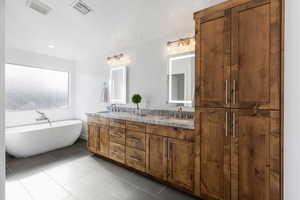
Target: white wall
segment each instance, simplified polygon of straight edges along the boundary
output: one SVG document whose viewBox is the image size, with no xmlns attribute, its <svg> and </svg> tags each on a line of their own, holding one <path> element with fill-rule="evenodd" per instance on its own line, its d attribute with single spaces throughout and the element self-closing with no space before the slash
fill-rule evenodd
<svg viewBox="0 0 300 200">
<path fill-rule="evenodd" d="M 130 56 L 131 62 L 128 66 L 127 70 L 127 103 L 132 105 L 130 99 L 133 94 L 138 93 L 143 97 L 141 107 L 158 107 L 166 104 L 167 98 L 167 79 L 168 63 L 167 46 L 166 48 L 167 41 L 177 39 L 181 37 L 189 36 L 193 35 L 193 30 L 190 30 L 188 34 L 186 33 L 179 34 L 177 33 L 173 36 L 162 38 L 132 47 L 124 48 L 115 51 L 115 53 L 122 52 Z M 88 60 L 79 61 L 77 64 L 77 77 L 76 81 L 77 95 L 76 102 L 77 100 L 77 117 L 85 121 L 86 118 L 84 113 L 105 110 L 106 105 L 101 102 L 100 99 L 102 84 L 109 81 L 110 67 L 106 62 L 106 57 L 114 53 L 107 53 L 96 58 L 91 58 Z"/>
<path fill-rule="evenodd" d="M 102 51 L 98 53 L 99 56 L 80 61 L 77 65 L 77 117 L 86 120 L 84 113 L 87 112 L 92 112 L 104 110 L 106 105 L 100 102 L 101 86 L 105 81 L 108 82 L 109 78 L 109 67 L 106 62 L 106 57 L 119 53 L 126 53 L 132 61 L 128 67 L 127 97 L 127 102 L 130 103 L 130 98 L 133 94 L 137 93 L 141 94 L 143 98 L 141 107 L 160 107 L 164 106 L 169 108 L 166 103 L 168 97 L 167 78 L 168 57 L 167 52 L 167 42 L 194 35 L 194 27 L 193 12 L 221 2 L 226 0 L 208 0 L 206 1 L 202 1 L 201 5 L 197 4 L 198 8 L 194 6 L 191 10 L 185 9 L 180 10 L 180 12 L 185 12 L 190 16 L 190 20 L 176 24 L 178 30 L 170 35 L 164 35 L 160 34 L 160 30 L 156 31 L 155 35 L 160 35 L 160 37 L 153 40 L 145 42 L 139 38 L 135 38 L 139 43 L 133 46 L 126 47 L 122 46 L 116 47 L 113 52 L 107 52 L 106 50 L 111 48 L 104 46 Z M 157 23 L 159 22 L 152 21 L 148 23 Z M 173 26 L 170 23 L 171 30 Z"/>
<path fill-rule="evenodd" d="M 69 72 L 70 80 L 70 96 L 71 104 L 69 108 L 67 109 L 41 110 L 46 113 L 49 118 L 54 121 L 58 120 L 71 119 L 75 118 L 76 92 L 76 66 L 75 62 L 55 57 L 52 57 L 31 52 L 28 52 L 15 49 L 7 49 L 6 56 L 6 63 L 17 64 L 27 66 L 64 71 Z M 13 126 L 18 125 L 35 123 L 35 120 L 38 116 L 35 111 L 24 111 L 22 112 L 6 112 L 6 126 Z"/>
<path fill-rule="evenodd" d="M 298 200 L 300 195 L 299 191 L 300 169 L 300 115 L 300 77 L 300 38 L 299 40 L 300 30 L 299 22 L 300 16 L 299 8 L 300 6 L 300 1 L 294 0 L 286 0 L 285 21 L 285 89 L 284 93 L 285 98 L 284 107 L 284 178 L 284 194 L 285 200 Z"/>
<path fill-rule="evenodd" d="M 5 121 L 4 116 L 5 111 L 4 104 L 4 46 L 5 48 L 4 41 L 4 0 L 0 0 L 0 200 L 4 200 L 5 196 L 5 186 L 4 188 L 5 182 L 5 153 L 4 134 Z"/>
</svg>

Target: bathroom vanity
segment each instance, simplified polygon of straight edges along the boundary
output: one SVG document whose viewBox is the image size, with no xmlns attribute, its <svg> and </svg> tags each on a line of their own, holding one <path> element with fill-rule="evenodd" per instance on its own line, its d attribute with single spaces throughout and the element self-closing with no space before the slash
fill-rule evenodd
<svg viewBox="0 0 300 200">
<path fill-rule="evenodd" d="M 89 135 L 88 148 L 93 152 L 123 164 L 203 199 L 210 200 L 278 200 L 283 199 L 283 116 L 283 48 L 282 44 L 283 32 L 283 5 L 281 0 L 231 0 L 194 13 L 196 29 L 195 34 L 196 49 L 194 55 L 188 55 L 171 57 L 168 71 L 169 93 L 168 103 L 179 103 L 187 106 L 195 103 L 195 131 L 193 121 L 154 117 L 135 117 L 124 114 L 115 115 L 108 113 L 89 115 Z M 192 78 L 187 77 L 194 77 L 195 86 L 187 83 L 186 79 L 193 82 Z M 192 72 L 190 65 L 194 66 L 194 76 L 188 76 Z M 193 63 L 183 67 L 177 63 Z"/>
<path fill-rule="evenodd" d="M 138 116 L 127 113 L 109 113 L 93 113 L 88 114 L 88 149 L 92 152 L 96 154 L 112 160 L 125 166 L 136 170 L 142 173 L 187 192 L 193 194 L 194 188 L 194 142 L 195 138 L 194 125 L 194 121 L 156 116 Z"/>
</svg>

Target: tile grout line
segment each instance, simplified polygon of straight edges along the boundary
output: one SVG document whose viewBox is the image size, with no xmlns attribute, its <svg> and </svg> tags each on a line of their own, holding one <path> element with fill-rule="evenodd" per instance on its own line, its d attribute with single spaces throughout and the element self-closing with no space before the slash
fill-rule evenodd
<svg viewBox="0 0 300 200">
<path fill-rule="evenodd" d="M 32 200 L 36 200 L 35 199 L 31 193 L 22 182 L 21 180 L 16 181 L 19 182 L 19 183 L 22 187 Z"/>
<path fill-rule="evenodd" d="M 147 194 L 156 199 L 159 197 L 155 195 L 150 193 L 151 192 L 146 191 L 141 188 L 140 188 L 137 186 L 131 183 L 126 180 L 124 180 L 126 183 L 134 187 L 136 190 L 144 192 L 146 194 Z M 165 186 L 163 186 L 157 194 L 158 196 L 159 194 L 159 193 L 163 190 Z M 142 176 L 140 175 L 139 175 L 137 176 Z M 132 176 L 134 175 L 133 173 Z"/>
<path fill-rule="evenodd" d="M 76 197 L 66 188 L 61 184 L 58 182 L 45 171 L 42 172 L 51 180 L 56 184 L 62 188 L 65 192 L 68 192 L 66 193 L 70 195 L 68 196 L 70 196 L 74 199 L 76 200 L 78 198 Z"/>
</svg>

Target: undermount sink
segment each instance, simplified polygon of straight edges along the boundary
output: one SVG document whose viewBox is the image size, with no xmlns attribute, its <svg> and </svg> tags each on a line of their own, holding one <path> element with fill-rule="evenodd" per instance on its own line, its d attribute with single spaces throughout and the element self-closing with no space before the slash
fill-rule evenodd
<svg viewBox="0 0 300 200">
<path fill-rule="evenodd" d="M 96 113 L 102 114 L 111 113 L 111 111 L 101 111 L 99 112 Z"/>
</svg>

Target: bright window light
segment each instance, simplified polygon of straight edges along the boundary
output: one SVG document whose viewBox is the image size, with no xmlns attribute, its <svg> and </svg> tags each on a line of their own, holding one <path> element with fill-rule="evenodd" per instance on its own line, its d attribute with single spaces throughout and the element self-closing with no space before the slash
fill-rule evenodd
<svg viewBox="0 0 300 200">
<path fill-rule="evenodd" d="M 69 105 L 69 73 L 67 72 L 36 68 L 17 65 L 11 64 L 6 64 L 6 111 L 23 111 L 41 109 L 48 109 L 67 108 Z"/>
</svg>

